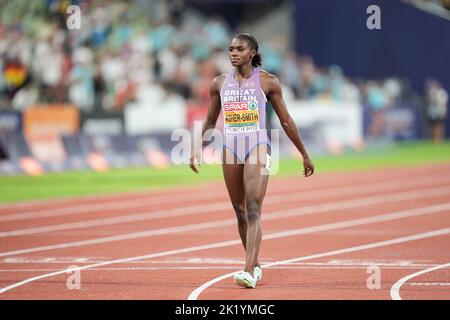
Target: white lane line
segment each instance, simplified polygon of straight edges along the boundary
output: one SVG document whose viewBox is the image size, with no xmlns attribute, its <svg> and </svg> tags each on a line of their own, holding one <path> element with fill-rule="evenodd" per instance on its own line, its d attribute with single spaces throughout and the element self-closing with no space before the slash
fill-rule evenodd
<svg viewBox="0 0 450 320">
<path fill-rule="evenodd" d="M 407 284 L 413 286 L 450 286 L 450 282 L 421 282 L 419 283 L 415 282 L 411 282 Z"/>
<path fill-rule="evenodd" d="M 168 197 L 166 195 L 149 198 L 151 199 L 136 200 L 135 199 L 123 201 L 125 200 L 114 201 L 106 203 L 91 204 L 77 205 L 65 208 L 59 208 L 39 210 L 35 210 L 32 212 L 18 213 L 0 216 L 0 222 L 13 221 L 27 219 L 32 219 L 46 217 L 51 217 L 94 212 L 103 212 L 106 210 L 130 209 L 152 204 L 164 204 L 168 202 Z M 182 195 L 185 200 L 185 202 L 204 199 L 211 199 L 212 194 L 213 195 L 223 196 L 223 192 L 214 194 L 201 192 L 194 192 L 196 193 Z M 173 195 L 169 198 L 173 199 Z"/>
<path fill-rule="evenodd" d="M 176 217 L 232 209 L 229 202 L 220 203 L 165 210 L 157 211 L 150 213 L 127 215 L 116 217 L 97 219 L 61 224 L 22 229 L 6 231 L 0 232 L 0 238 L 17 236 L 30 235 L 58 231 L 112 225 L 134 222 L 152 220 L 161 218 Z M 363 203 L 367 205 L 391 202 L 403 201 L 450 194 L 450 185 L 441 187 L 402 192 L 385 195 L 379 195 L 362 198 L 346 200 L 338 202 L 345 205 L 349 200 L 354 206 L 354 203 Z M 293 195 L 285 195 L 275 196 L 268 199 L 265 204 L 276 204 L 281 203 L 285 204 L 294 202 L 298 203 L 298 194 Z M 318 206 L 335 206 L 337 202 Z M 298 208 L 294 208 L 294 215 L 299 212 Z M 312 210 L 317 210 L 317 204 L 314 209 Z M 264 219 L 268 219 L 266 215 Z"/>
<path fill-rule="evenodd" d="M 231 225 L 235 223 L 234 219 L 226 219 L 224 220 L 220 220 L 213 222 L 200 223 L 183 226 L 178 226 L 144 231 L 136 232 L 113 236 L 78 241 L 45 246 L 35 247 L 0 253 L 0 257 L 22 254 L 36 252 L 58 249 L 63 249 L 90 245 L 107 243 L 117 241 L 129 240 L 134 239 L 162 235 L 167 235 L 172 233 L 176 233 L 201 230 Z"/>
<path fill-rule="evenodd" d="M 53 208 L 36 208 L 36 206 L 54 206 L 54 208 L 59 207 L 70 207 L 79 205 L 81 203 L 88 205 L 91 203 L 101 203 L 117 202 L 118 198 L 124 201 L 130 201 L 162 196 L 169 197 L 175 195 L 183 195 L 187 193 L 191 193 L 194 188 L 197 192 L 201 192 L 205 190 L 211 190 L 222 183 L 219 181 L 211 181 L 193 186 L 180 185 L 173 187 L 168 187 L 164 189 L 145 189 L 120 192 L 108 193 L 96 195 L 66 196 L 62 197 L 33 200 L 28 200 L 12 203 L 0 203 L 0 212 L 3 212 L 7 210 L 30 210 L 34 211 L 41 210 L 49 210 Z"/>
<path fill-rule="evenodd" d="M 299 194 L 308 199 L 321 199 L 328 196 L 334 196 L 360 194 L 368 192 L 394 190 L 399 188 L 412 187 L 419 187 L 449 182 L 448 177 L 428 177 L 419 181 L 412 179 L 389 181 L 375 182 L 353 185 L 345 187 L 336 186 L 317 190 L 288 192 L 290 193 L 281 192 L 276 194 L 267 195 L 265 203 L 272 201 L 277 204 L 283 196 L 286 199 L 298 199 Z M 137 208 L 148 205 L 164 204 L 171 203 L 173 196 L 158 196 L 147 199 L 131 200 L 121 200 L 104 203 L 78 205 L 62 208 L 36 210 L 29 212 L 0 215 L 0 222 L 7 222 L 30 219 L 35 219 L 47 217 L 56 217 L 77 214 L 85 214 L 97 212 L 103 212 L 107 210 L 116 210 Z M 216 189 L 210 192 L 198 192 L 180 195 L 183 199 L 183 202 L 195 201 L 209 199 L 213 196 L 223 197 L 223 191 L 214 192 Z M 229 202 L 225 201 L 220 203 L 226 206 Z M 191 207 L 185 207 L 172 209 L 173 210 L 187 208 Z M 408 180 L 415 183 L 408 184 Z M 146 212 L 140 214 L 148 214 L 148 210 Z M 156 214 L 161 211 L 155 211 Z"/>
<path fill-rule="evenodd" d="M 269 234 L 263 237 L 264 240 L 280 238 L 316 232 L 333 230 L 343 228 L 370 224 L 372 223 L 388 221 L 403 218 L 425 214 L 434 213 L 450 209 L 450 203 L 437 205 L 410 210 L 395 212 L 378 216 L 360 219 L 356 219 L 321 225 L 280 232 Z M 12 285 L 0 289 L 0 294 L 12 289 L 37 280 L 65 273 L 69 271 L 83 270 L 118 263 L 124 263 L 132 261 L 155 258 L 158 257 L 185 253 L 203 250 L 226 247 L 241 244 L 240 240 L 231 240 L 209 244 L 189 247 L 181 249 L 177 249 L 144 255 L 140 256 L 114 260 L 70 269 L 71 270 L 63 270 L 26 279 Z M 296 262 L 288 260 L 287 262 Z"/>
<path fill-rule="evenodd" d="M 365 250 L 387 246 L 397 244 L 443 235 L 450 233 L 450 228 L 446 228 L 427 232 L 383 241 L 375 242 L 363 245 L 349 247 L 347 248 L 320 253 L 276 262 L 263 265 L 263 268 L 284 264 L 301 261 L 320 258 L 328 256 L 343 254 L 358 251 Z M 232 276 L 241 270 L 239 270 L 215 278 L 203 284 L 196 289 L 188 296 L 188 300 L 197 300 L 200 294 L 210 286 L 216 283 Z"/>
<path fill-rule="evenodd" d="M 139 198 L 144 198 L 164 196 L 171 198 L 174 193 L 173 188 L 170 188 L 158 194 L 153 194 L 155 190 L 143 190 L 110 194 L 79 196 L 74 196 L 62 197 L 55 199 L 45 199 L 20 201 L 20 203 L 14 203 L 0 204 L 0 210 L 17 209 L 33 209 L 34 213 L 38 210 L 32 206 L 47 205 L 58 205 L 59 207 L 66 206 L 68 207 L 77 206 L 76 202 L 81 201 L 92 201 L 104 203 L 108 203 L 112 201 L 117 202 L 117 196 L 123 197 L 122 201 L 131 201 L 139 200 Z M 356 176 L 361 180 L 366 180 L 379 177 L 386 169 L 379 169 L 381 170 L 361 171 L 357 171 L 346 173 L 345 176 Z M 319 184 L 326 178 L 327 183 L 342 180 L 343 173 L 328 173 L 326 176 L 319 173 L 314 177 Z M 202 184 L 195 186 L 195 192 L 199 193 L 206 188 L 208 191 L 215 190 L 215 186 L 222 183 L 213 181 L 206 184 Z M 175 188 L 176 194 L 185 195 L 193 189 L 185 186 L 179 186 Z M 443 164 L 435 164 L 432 168 L 437 170 L 440 168 L 445 171 L 447 167 Z M 411 171 L 421 170 L 420 166 L 408 168 Z M 284 178 L 281 177 L 275 177 L 274 181 L 278 182 Z M 398 173 L 398 175 L 402 173 L 401 168 Z M 40 209 L 39 211 L 44 210 L 50 210 L 48 209 Z M 208 187 L 212 185 L 214 187 Z"/>
<path fill-rule="evenodd" d="M 225 247 L 240 244 L 240 240 L 231 240 L 227 241 L 211 244 L 188 247 L 186 248 L 160 252 L 146 255 L 132 257 L 108 261 L 84 266 L 75 268 L 70 268 L 26 279 L 9 286 L 0 289 L 0 294 L 6 292 L 10 290 L 29 283 L 34 281 L 49 277 L 76 271 L 90 269 L 107 265 L 115 264 L 120 263 L 125 263 L 138 260 L 149 259 L 157 257 L 173 255 L 203 250 Z"/>
<path fill-rule="evenodd" d="M 0 216 L 0 222 L 6 222 L 29 219 L 36 219 L 46 217 L 56 217 L 68 215 L 100 212 L 104 212 L 108 210 L 119 210 L 137 208 L 145 206 L 163 204 L 167 204 L 171 197 L 173 200 L 174 194 L 170 197 L 166 196 L 162 196 L 146 197 L 149 199 L 138 199 L 124 200 L 108 201 L 107 203 L 101 202 L 94 204 L 88 204 L 78 205 L 62 208 L 45 209 L 28 212 L 9 214 Z M 183 198 L 183 202 L 191 202 L 211 199 L 212 196 L 222 196 L 224 192 L 209 192 L 207 193 L 197 192 L 186 195 L 181 195 Z"/>
<path fill-rule="evenodd" d="M 433 263 L 420 263 L 412 261 L 403 260 L 399 261 L 393 260 L 330 260 L 326 262 L 308 262 L 290 263 L 283 267 L 323 267 L 327 266 L 331 267 L 335 266 L 340 267 L 355 267 L 366 268 L 375 265 L 381 268 L 407 268 L 422 269 L 428 267 L 433 267 L 439 264 Z M 63 265 L 72 264 L 70 265 L 78 264 L 83 265 L 103 262 L 112 260 L 111 258 L 105 259 L 94 258 L 64 257 L 22 257 L 18 258 L 7 258 L 0 261 L 0 264 L 9 265 L 13 264 L 16 265 L 53 265 L 58 264 Z M 160 260 L 155 259 L 143 261 L 133 261 L 126 264 L 134 265 L 193 265 L 199 264 L 204 265 L 245 265 L 241 258 L 226 258 L 193 257 L 189 258 L 172 258 Z M 268 264 L 275 261 L 269 260 L 262 260 L 261 264 Z"/>
<path fill-rule="evenodd" d="M 97 202 L 107 203 L 111 201 L 116 201 L 120 198 L 127 201 L 136 200 L 152 197 L 154 196 L 167 195 L 169 191 L 173 193 L 172 188 L 168 188 L 166 193 L 153 194 L 157 189 L 151 189 L 136 191 L 132 191 L 118 192 L 94 195 L 67 196 L 34 200 L 24 200 L 19 202 L 9 203 L 0 203 L 0 213 L 9 210 L 48 210 L 52 208 L 43 209 L 45 208 L 38 209 L 36 206 L 58 206 L 60 207 L 65 206 L 67 207 L 77 205 L 81 202 L 85 204 L 89 204 L 89 202 L 99 203 Z M 180 194 L 190 189 L 186 189 L 184 190 L 175 189 L 175 192 Z"/>
<path fill-rule="evenodd" d="M 400 290 L 401 286 L 405 284 L 407 281 L 420 275 L 434 271 L 444 268 L 450 267 L 450 263 L 446 263 L 446 264 L 439 265 L 434 267 L 428 268 L 417 272 L 406 276 L 400 279 L 391 287 L 390 291 L 390 295 L 393 300 L 402 300 L 401 296 L 400 295 Z"/>
<path fill-rule="evenodd" d="M 178 270 L 235 270 L 239 268 L 243 269 L 244 265 L 232 266 L 225 266 L 176 266 L 148 267 L 127 267 L 105 268 L 101 268 L 89 269 L 89 271 L 142 271 L 151 270 L 155 271 Z M 265 269 L 284 270 L 367 270 L 367 267 L 361 266 L 338 266 L 326 265 L 324 266 L 279 266 L 265 267 Z M 0 269 L 0 273 L 29 272 L 49 272 L 62 270 L 59 268 L 50 269 L 46 268 L 40 269 Z M 408 285 L 421 286 L 450 286 L 450 283 L 408 283 Z M 388 267 L 383 267 L 383 270 L 395 270 L 419 269 L 419 267 L 408 267 L 390 266 Z"/>
<path fill-rule="evenodd" d="M 1 252 L 0 257 L 36 252 L 77 247 L 88 245 L 98 244 L 116 241 L 120 241 L 182 232 L 195 231 L 232 225 L 236 223 L 234 218 L 201 223 L 150 230 L 128 233 L 114 236 L 63 243 L 51 245 L 21 249 L 12 251 Z M 380 197 L 371 197 L 352 200 L 342 201 L 326 204 L 317 205 L 301 208 L 297 208 L 279 211 L 264 215 L 264 221 L 280 219 L 297 216 L 312 214 L 317 214 L 325 212 L 346 209 L 361 207 L 369 205 L 399 201 L 411 196 L 411 194 L 402 192 L 398 194 L 392 194 Z M 450 209 L 450 202 L 446 203 L 419 208 L 401 211 L 397 211 L 393 213 L 385 214 L 368 218 L 358 219 L 362 221 L 370 220 L 374 218 L 381 219 L 385 218 L 389 219 L 394 216 L 402 217 L 426 214 L 435 213 Z M 422 191 L 418 195 L 414 195 L 415 199 L 422 196 L 426 196 L 426 192 Z M 438 191 L 439 193 L 444 191 L 444 189 L 432 192 Z"/>
<path fill-rule="evenodd" d="M 11 203 L 4 203 L 0 204 L 0 210 L 22 209 L 25 210 L 36 210 L 35 206 L 46 206 L 50 205 L 61 206 L 71 206 L 78 202 L 87 202 L 91 201 L 96 202 L 102 201 L 106 202 L 111 201 L 117 201 L 117 196 L 127 200 L 150 197 L 157 189 L 140 190 L 130 191 L 109 193 L 94 195 L 86 195 L 64 196 L 56 198 L 34 199 Z M 167 188 L 165 193 L 154 194 L 152 196 L 163 195 L 172 192 L 173 188 Z M 175 192 L 180 193 L 185 192 L 189 188 L 181 189 L 176 188 Z"/>
</svg>

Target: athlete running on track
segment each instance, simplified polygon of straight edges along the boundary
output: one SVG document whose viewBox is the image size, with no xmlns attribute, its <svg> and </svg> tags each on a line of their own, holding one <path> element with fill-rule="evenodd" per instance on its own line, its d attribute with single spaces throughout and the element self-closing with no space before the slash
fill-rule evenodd
<svg viewBox="0 0 450 320">
<path fill-rule="evenodd" d="M 234 278 L 236 284 L 249 288 L 256 288 L 256 282 L 262 278 L 262 271 L 258 258 L 262 235 L 260 223 L 262 205 L 268 182 L 270 166 L 270 142 L 265 129 L 265 111 L 266 101 L 270 100 L 284 130 L 303 157 L 304 176 L 308 177 L 314 173 L 314 167 L 301 138 L 295 123 L 289 114 L 282 96 L 282 90 L 278 78 L 259 68 L 261 64 L 261 56 L 258 52 L 258 44 L 253 35 L 246 33 L 240 33 L 233 37 L 228 50 L 230 59 L 234 69 L 227 74 L 220 75 L 213 80 L 210 89 L 211 100 L 206 119 L 203 125 L 201 138 L 195 143 L 190 160 L 190 168 L 198 174 L 196 164 L 200 158 L 202 143 L 208 136 L 208 130 L 215 128 L 219 114 L 223 109 L 224 119 L 224 141 L 222 157 L 222 167 L 225 182 L 233 208 L 236 214 L 239 234 L 246 253 L 245 267 L 243 271 L 236 274 Z"/>
</svg>

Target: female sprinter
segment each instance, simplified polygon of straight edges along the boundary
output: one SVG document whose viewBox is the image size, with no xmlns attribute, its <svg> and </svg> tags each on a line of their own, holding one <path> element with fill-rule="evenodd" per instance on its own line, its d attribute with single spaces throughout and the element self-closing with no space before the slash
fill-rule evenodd
<svg viewBox="0 0 450 320">
<path fill-rule="evenodd" d="M 289 114 L 282 96 L 282 90 L 278 78 L 259 68 L 261 64 L 261 57 L 258 51 L 258 44 L 253 35 L 246 33 L 240 33 L 233 38 L 229 47 L 229 55 L 233 69 L 227 74 L 220 75 L 212 81 L 210 90 L 211 100 L 207 116 L 202 128 L 202 134 L 199 140 L 195 143 L 190 160 L 190 168 L 198 174 L 197 164 L 199 159 L 203 141 L 209 137 L 208 129 L 214 129 L 221 109 L 224 115 L 224 143 L 222 157 L 222 167 L 225 182 L 232 205 L 236 214 L 239 234 L 246 253 L 245 267 L 243 271 L 236 274 L 234 278 L 236 284 L 248 288 L 255 288 L 256 282 L 262 278 L 262 271 L 258 258 L 262 235 L 260 221 L 263 200 L 268 182 L 270 166 L 270 142 L 265 127 L 265 113 L 266 101 L 270 100 L 284 130 L 303 157 L 304 176 L 308 177 L 314 173 L 314 167 L 298 131 L 295 123 Z"/>
</svg>

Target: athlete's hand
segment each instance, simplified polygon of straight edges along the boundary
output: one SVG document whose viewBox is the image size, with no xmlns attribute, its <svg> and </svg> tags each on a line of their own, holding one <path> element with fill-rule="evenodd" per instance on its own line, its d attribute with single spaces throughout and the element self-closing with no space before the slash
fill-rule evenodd
<svg viewBox="0 0 450 320">
<path fill-rule="evenodd" d="M 305 157 L 303 160 L 303 165 L 304 169 L 303 173 L 305 177 L 307 177 L 311 176 L 314 172 L 314 166 L 310 158 L 309 157 Z"/>
<path fill-rule="evenodd" d="M 200 158 L 199 155 L 198 151 L 193 151 L 190 160 L 190 167 L 193 172 L 197 174 L 199 173 L 198 168 L 197 170 L 196 163 L 199 158 Z M 200 167 L 200 164 L 199 165 Z"/>
</svg>

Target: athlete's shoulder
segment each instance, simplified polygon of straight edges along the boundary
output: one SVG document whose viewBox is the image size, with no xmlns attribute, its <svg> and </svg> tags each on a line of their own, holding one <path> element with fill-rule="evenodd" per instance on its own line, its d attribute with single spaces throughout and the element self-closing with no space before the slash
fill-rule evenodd
<svg viewBox="0 0 450 320">
<path fill-rule="evenodd" d="M 264 80 L 273 82 L 274 81 L 278 81 L 278 80 L 277 76 L 274 75 L 266 71 L 267 70 L 260 69 L 260 76 L 263 81 L 264 78 Z"/>
<path fill-rule="evenodd" d="M 264 70 L 260 69 L 260 74 L 261 84 L 265 87 L 269 88 L 269 92 L 270 91 L 275 87 L 276 89 L 280 84 L 277 76 L 270 73 Z"/>
<path fill-rule="evenodd" d="M 227 76 L 227 74 L 225 73 L 223 74 L 222 74 L 214 78 L 213 81 L 214 82 L 220 83 L 220 84 L 224 82 Z"/>
<path fill-rule="evenodd" d="M 222 87 L 227 75 L 225 74 L 221 74 L 213 79 L 211 83 L 210 89 L 210 93 L 213 94 L 219 94 Z"/>
<path fill-rule="evenodd" d="M 211 89 L 214 90 L 220 91 L 221 88 L 227 76 L 227 74 L 221 74 L 213 79 L 211 83 Z"/>
<path fill-rule="evenodd" d="M 274 77 L 274 75 L 265 70 L 260 68 L 259 71 L 260 69 L 260 74 L 261 76 Z"/>
</svg>

